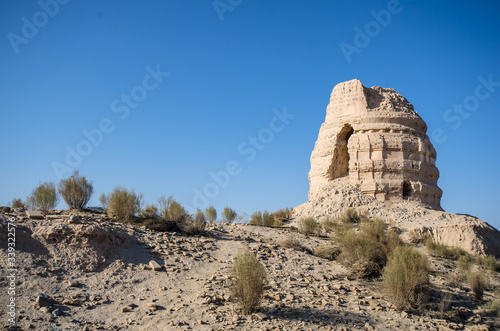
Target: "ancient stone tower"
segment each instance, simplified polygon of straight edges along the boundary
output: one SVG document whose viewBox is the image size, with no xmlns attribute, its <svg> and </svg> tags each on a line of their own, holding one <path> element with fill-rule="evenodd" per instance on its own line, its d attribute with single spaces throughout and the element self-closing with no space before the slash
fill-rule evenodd
<svg viewBox="0 0 500 331">
<path fill-rule="evenodd" d="M 435 165 L 436 152 L 426 134 L 427 126 L 407 100 L 393 89 L 375 86 L 371 88 L 364 87 L 359 80 L 356 79 L 339 84 L 333 89 L 327 109 L 326 118 L 320 129 L 318 138 L 311 156 L 311 169 L 309 173 L 309 181 L 310 185 L 309 198 L 321 191 L 326 190 L 332 181 L 349 183 L 365 194 L 373 196 L 380 200 L 409 200 L 418 201 L 436 209 L 440 209 L 441 190 L 437 185 L 439 172 Z"/>
</svg>

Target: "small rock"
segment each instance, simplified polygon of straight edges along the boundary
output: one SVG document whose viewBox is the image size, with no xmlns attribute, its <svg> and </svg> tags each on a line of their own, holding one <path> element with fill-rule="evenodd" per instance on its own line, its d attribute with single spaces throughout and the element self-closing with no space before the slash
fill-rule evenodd
<svg viewBox="0 0 500 331">
<path fill-rule="evenodd" d="M 54 300 L 48 297 L 47 295 L 43 294 L 39 294 L 36 298 L 36 302 L 40 308 L 41 307 L 51 306 L 58 303 Z"/>
<path fill-rule="evenodd" d="M 49 313 L 51 312 L 51 308 L 46 306 L 42 307 L 39 309 L 40 312 L 45 313 Z"/>
<path fill-rule="evenodd" d="M 44 218 L 44 214 L 40 211 L 36 210 L 28 210 L 27 209 L 26 214 L 29 218 L 36 219 L 42 219 Z"/>
<path fill-rule="evenodd" d="M 52 315 L 55 316 L 62 316 L 63 314 L 63 312 L 59 309 L 55 309 L 52 311 Z"/>
<path fill-rule="evenodd" d="M 153 270 L 158 271 L 162 269 L 162 266 L 155 261 L 153 260 L 152 259 L 149 263 L 149 265 Z"/>
<path fill-rule="evenodd" d="M 80 217 L 76 215 L 71 215 L 68 221 L 69 224 L 76 224 L 80 223 Z"/>
<path fill-rule="evenodd" d="M 132 308 L 128 306 L 124 306 L 126 307 L 122 307 L 121 310 L 122 313 L 129 312 L 133 309 Z"/>
<path fill-rule="evenodd" d="M 265 320 L 269 317 L 267 315 L 261 312 L 257 312 L 259 313 L 255 313 L 254 315 L 258 320 L 263 321 L 261 320 Z"/>
<path fill-rule="evenodd" d="M 146 306 L 150 309 L 156 310 L 158 307 L 155 303 L 147 303 Z"/>
<path fill-rule="evenodd" d="M 77 287 L 81 285 L 81 283 L 77 281 L 75 281 L 65 280 L 64 282 L 70 287 Z"/>
</svg>

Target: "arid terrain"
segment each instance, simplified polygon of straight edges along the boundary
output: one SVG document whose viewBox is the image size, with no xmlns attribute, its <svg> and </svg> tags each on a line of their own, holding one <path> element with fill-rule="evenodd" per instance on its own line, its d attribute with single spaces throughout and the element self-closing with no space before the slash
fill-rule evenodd
<svg viewBox="0 0 500 331">
<path fill-rule="evenodd" d="M 55 211 L 41 219 L 29 218 L 24 210 L 5 210 L 1 213 L 0 230 L 2 241 L 0 260 L 3 272 L 0 287 L 4 293 L 11 283 L 5 276 L 8 258 L 3 238 L 7 238 L 7 221 L 16 219 L 15 281 L 16 325 L 19 330 L 298 330 L 494 330 L 500 328 L 498 307 L 500 279 L 498 272 L 484 271 L 489 282 L 482 300 L 474 300 L 469 285 L 461 277 L 455 260 L 431 257 L 431 291 L 428 306 L 420 311 L 398 311 L 383 290 L 381 278 L 366 280 L 350 278 L 348 271 L 338 262 L 316 257 L 310 253 L 316 247 L 330 241 L 328 236 L 304 236 L 291 227 L 272 228 L 242 224 L 208 224 L 204 236 L 188 236 L 179 231 L 157 232 L 140 225 L 124 224 L 108 218 L 103 211 Z M 253 251 L 264 266 L 267 273 L 266 287 L 259 311 L 250 315 L 242 314 L 230 291 L 233 257 L 245 247 Z M 296 238 L 304 248 L 296 250 L 279 245 L 286 238 Z M 8 295 L 1 293 L 2 312 L 8 304 Z M 7 321 L 6 314 L 2 313 L 2 324 L 7 329 L 12 326 Z M 422 253 L 427 251 L 422 245 L 415 245 Z"/>
</svg>

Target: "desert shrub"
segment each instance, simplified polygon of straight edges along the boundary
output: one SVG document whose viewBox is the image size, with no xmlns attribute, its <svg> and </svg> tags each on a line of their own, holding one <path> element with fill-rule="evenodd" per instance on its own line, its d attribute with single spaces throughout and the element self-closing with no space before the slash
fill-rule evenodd
<svg viewBox="0 0 500 331">
<path fill-rule="evenodd" d="M 173 196 L 169 196 L 167 200 L 164 195 L 158 199 L 161 215 L 165 219 L 170 220 L 175 222 L 179 222 L 186 218 L 188 214 L 186 210 L 182 207 L 180 203 L 173 199 Z"/>
<path fill-rule="evenodd" d="M 338 223 L 350 224 L 355 223 L 360 223 L 364 221 L 368 221 L 369 220 L 367 216 L 358 212 L 358 211 L 352 208 L 347 208 L 341 215 L 337 216 Z"/>
<path fill-rule="evenodd" d="M 239 303 L 244 314 L 249 314 L 256 311 L 258 307 L 264 291 L 266 276 L 265 268 L 258 260 L 256 256 L 251 252 L 247 250 L 241 252 L 234 258 L 233 277 L 233 283 L 232 292 L 234 297 Z"/>
<path fill-rule="evenodd" d="M 87 205 L 91 198 L 93 193 L 93 187 L 92 183 L 88 181 L 84 176 L 80 176 L 78 171 L 76 169 L 71 176 L 65 179 L 61 179 L 59 183 L 58 189 L 59 193 L 67 204 L 70 209 L 84 209 Z"/>
<path fill-rule="evenodd" d="M 200 233 L 204 232 L 206 227 L 207 222 L 204 214 L 200 209 L 197 209 L 196 214 L 195 212 L 194 223 L 195 227 L 197 228 Z"/>
<path fill-rule="evenodd" d="M 438 310 L 440 318 L 443 319 L 448 311 L 450 311 L 450 309 L 452 305 L 452 301 L 453 297 L 451 293 L 447 292 L 446 293 L 442 293 L 439 299 L 440 299 L 438 303 Z"/>
<path fill-rule="evenodd" d="M 313 255 L 322 258 L 330 260 L 335 260 L 340 253 L 340 248 L 330 244 L 325 244 L 327 245 L 320 245 L 316 247 L 313 251 Z"/>
<path fill-rule="evenodd" d="M 150 218 L 150 219 L 143 220 L 142 225 L 146 226 L 146 228 L 156 231 L 160 231 L 165 232 L 175 230 L 177 227 L 176 223 L 172 221 L 165 220 L 160 218 Z"/>
<path fill-rule="evenodd" d="M 141 210 L 142 198 L 142 194 L 136 195 L 134 190 L 128 190 L 122 187 L 116 187 L 110 194 L 107 198 L 108 202 L 108 206 L 107 210 L 110 217 L 128 221 L 132 219 L 134 215 L 138 214 Z"/>
<path fill-rule="evenodd" d="M 19 198 L 14 198 L 11 204 L 12 208 L 21 208 L 25 209 L 26 207 L 25 203 Z"/>
<path fill-rule="evenodd" d="M 276 222 L 282 223 L 290 219 L 291 219 L 293 210 L 293 208 L 287 208 L 289 207 L 282 209 L 280 209 L 272 213 L 273 216 Z"/>
<path fill-rule="evenodd" d="M 384 221 L 380 220 L 375 220 L 362 223 L 358 232 L 349 224 L 345 224 L 338 228 L 336 235 L 333 239 L 340 246 L 341 252 L 338 259 L 343 265 L 350 269 L 352 275 L 363 278 L 370 278 L 379 276 L 387 261 L 387 258 L 394 249 L 403 244 L 397 233 L 393 231 L 387 231 Z"/>
<path fill-rule="evenodd" d="M 149 205 L 148 203 L 141 211 L 141 216 L 148 218 L 155 218 L 159 217 L 158 210 L 157 206 L 153 204 Z"/>
<path fill-rule="evenodd" d="M 490 255 L 482 257 L 481 257 L 478 259 L 480 264 L 487 269 L 493 272 L 497 271 L 497 270 L 499 267 L 497 260 L 494 256 Z"/>
<path fill-rule="evenodd" d="M 100 197 L 99 195 L 99 200 L 103 208 L 106 209 L 108 208 L 109 198 L 109 196 L 103 193 L 101 193 Z"/>
<path fill-rule="evenodd" d="M 288 237 L 278 242 L 278 244 L 280 247 L 292 249 L 296 250 L 301 251 L 305 250 L 304 245 L 303 247 L 299 239 L 295 237 Z"/>
<path fill-rule="evenodd" d="M 262 213 L 261 211 L 257 211 L 253 213 L 252 213 L 250 222 L 248 223 L 251 225 L 263 226 L 270 227 L 276 226 L 276 220 L 274 217 L 274 215 L 269 213 L 270 212 L 265 211 Z"/>
<path fill-rule="evenodd" d="M 473 293 L 473 296 L 475 300 L 482 300 L 484 291 L 486 287 L 485 279 L 483 274 L 479 272 L 474 272 L 470 271 L 467 277 L 467 280 L 469 284 Z"/>
<path fill-rule="evenodd" d="M 298 220 L 298 231 L 304 234 L 307 235 L 317 234 L 319 231 L 319 223 L 312 217 L 306 217 Z"/>
<path fill-rule="evenodd" d="M 30 196 L 28 197 L 27 202 L 30 208 L 37 209 L 41 210 L 47 212 L 45 211 L 53 210 L 57 205 L 59 201 L 59 197 L 56 191 L 55 184 L 52 182 L 46 182 L 41 184 L 33 190 Z"/>
<path fill-rule="evenodd" d="M 223 211 L 222 216 L 223 220 L 227 223 L 229 224 L 233 222 L 236 219 L 237 215 L 236 211 L 226 206 Z"/>
<path fill-rule="evenodd" d="M 214 223 L 217 217 L 217 213 L 215 207 L 211 206 L 209 206 L 205 211 L 206 218 L 210 224 Z"/>
<path fill-rule="evenodd" d="M 389 258 L 383 274 L 384 287 L 388 294 L 390 299 L 394 305 L 400 309 L 420 308 L 424 306 L 428 299 L 429 277 L 429 262 L 427 257 L 416 249 L 408 246 L 401 246 L 396 248 Z"/>
<path fill-rule="evenodd" d="M 324 231 L 324 232 L 329 233 L 334 231 L 337 226 L 337 224 L 333 218 L 329 217 L 325 218 L 321 221 L 321 226 Z"/>
<path fill-rule="evenodd" d="M 473 264 L 474 260 L 470 254 L 465 254 L 467 255 L 460 256 L 457 261 L 458 268 L 462 271 L 467 271 L 471 268 L 472 262 Z"/>
<path fill-rule="evenodd" d="M 177 227 L 186 234 L 191 235 L 197 235 L 204 234 L 205 232 L 206 223 L 205 218 L 201 211 L 199 212 L 203 215 L 203 219 L 199 215 L 194 217 L 194 219 L 192 215 L 187 214 L 183 216 L 181 220 L 177 221 L 176 222 Z"/>
<path fill-rule="evenodd" d="M 418 232 L 413 229 L 409 231 L 409 238 L 411 243 L 416 244 L 422 242 L 422 236 Z"/>
<path fill-rule="evenodd" d="M 431 255 L 446 258 L 452 258 L 457 259 L 462 256 L 469 254 L 461 248 L 457 247 L 450 247 L 446 245 L 439 243 L 435 242 L 430 235 L 424 235 L 424 243 L 426 248 Z"/>
</svg>

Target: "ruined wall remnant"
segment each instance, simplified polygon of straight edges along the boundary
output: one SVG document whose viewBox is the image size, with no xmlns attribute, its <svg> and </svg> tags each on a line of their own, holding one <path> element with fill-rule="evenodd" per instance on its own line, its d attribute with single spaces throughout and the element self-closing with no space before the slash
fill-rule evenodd
<svg viewBox="0 0 500 331">
<path fill-rule="evenodd" d="M 405 98 L 392 89 L 375 86 L 371 88 L 364 87 L 358 79 L 337 84 L 333 90 L 328 107 L 325 121 L 321 126 L 318 138 L 311 156 L 311 169 L 309 175 L 310 188 L 309 197 L 327 188 L 332 181 L 345 181 L 356 187 L 365 194 L 373 196 L 380 200 L 408 200 L 417 201 L 439 210 L 442 192 L 437 185 L 439 172 L 435 165 L 436 152 L 426 134 L 427 126 L 410 104 Z"/>
</svg>

